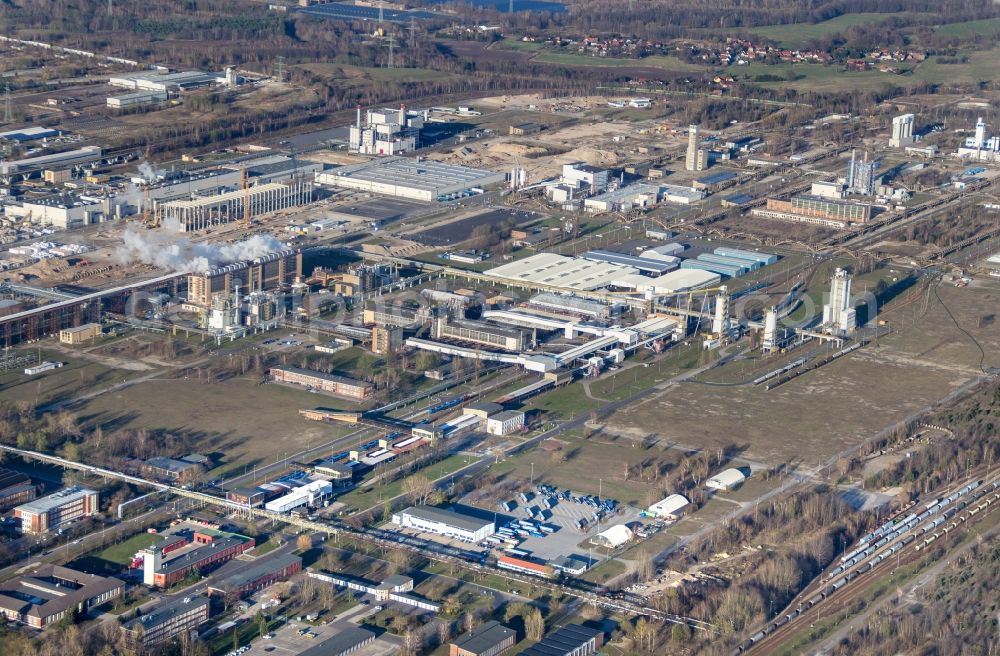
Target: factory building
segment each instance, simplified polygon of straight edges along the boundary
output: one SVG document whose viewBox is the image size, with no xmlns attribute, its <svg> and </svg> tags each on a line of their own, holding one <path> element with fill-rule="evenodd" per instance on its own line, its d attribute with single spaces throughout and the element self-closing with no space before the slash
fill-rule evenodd
<svg viewBox="0 0 1000 656">
<path fill-rule="evenodd" d="M 265 510 L 277 513 L 286 513 L 306 506 L 315 507 L 333 493 L 333 486 L 329 481 L 321 480 L 315 480 L 293 490 L 289 493 L 265 504 Z"/>
<path fill-rule="evenodd" d="M 526 337 L 523 331 L 480 321 L 474 321 L 441 317 L 434 322 L 434 339 L 442 340 L 454 340 L 476 344 L 495 349 L 517 352 L 524 350 L 527 345 Z"/>
<path fill-rule="evenodd" d="M 607 189 L 609 180 L 609 170 L 591 166 L 581 162 L 562 165 L 561 184 L 574 190 L 578 189 L 583 191 L 583 195 L 596 195 Z"/>
<path fill-rule="evenodd" d="M 12 578 L 0 583 L 0 614 L 8 620 L 41 629 L 72 615 L 76 612 L 85 613 L 91 609 L 119 598 L 123 595 L 125 584 L 119 579 L 88 574 L 57 565 L 42 564 L 30 573 Z"/>
<path fill-rule="evenodd" d="M 963 146 L 958 149 L 955 155 L 961 158 L 972 159 L 978 161 L 1000 161 L 1000 136 L 989 136 L 988 126 L 980 116 L 975 126 L 975 135 L 966 139 Z"/>
<path fill-rule="evenodd" d="M 307 387 L 309 389 L 352 400 L 364 400 L 374 393 L 374 386 L 370 383 L 340 376 L 286 366 L 284 367 L 272 367 L 269 371 L 269 376 L 272 381 Z"/>
<path fill-rule="evenodd" d="M 607 212 L 620 212 L 651 207 L 659 201 L 660 189 L 658 185 L 642 184 L 632 184 L 584 200 L 584 207 L 587 211 L 596 213 Z"/>
<path fill-rule="evenodd" d="M 902 148 L 913 144 L 915 140 L 913 135 L 914 115 L 909 113 L 897 116 L 892 119 L 892 132 L 889 142 L 889 146 L 893 148 Z"/>
<path fill-rule="evenodd" d="M 387 108 L 366 111 L 363 124 L 361 108 L 358 106 L 356 122 L 349 130 L 349 145 L 351 152 L 367 155 L 392 156 L 405 154 L 414 151 L 417 147 L 420 132 L 427 117 L 424 113 L 408 111 L 402 105 L 398 110 Z"/>
<path fill-rule="evenodd" d="M 238 287 L 241 293 L 272 292 L 287 289 L 302 273 L 302 254 L 300 250 L 287 250 L 277 252 L 251 260 L 215 268 L 203 273 L 193 273 L 188 275 L 187 302 L 202 307 L 210 307 L 213 297 L 231 293 Z"/>
<path fill-rule="evenodd" d="M 251 567 L 212 583 L 208 587 L 209 594 L 222 596 L 235 595 L 242 598 L 255 593 L 277 582 L 286 580 L 302 571 L 302 559 L 294 554 L 281 554 L 277 556 L 259 558 Z"/>
<path fill-rule="evenodd" d="M 397 157 L 386 157 L 359 164 L 340 167 L 326 172 L 316 174 L 316 180 L 318 184 L 428 202 L 453 199 L 481 192 L 483 188 L 504 183 L 507 174 L 432 161 Z"/>
<path fill-rule="evenodd" d="M 0 160 L 0 176 L 25 175 L 45 169 L 61 168 L 93 162 L 101 159 L 102 148 L 94 146 L 85 146 L 78 149 L 59 153 L 42 155 L 13 161 Z"/>
<path fill-rule="evenodd" d="M 205 87 L 215 84 L 228 84 L 235 87 L 235 72 L 231 68 L 221 74 L 198 71 L 190 71 L 171 73 L 160 71 L 118 74 L 109 78 L 108 83 L 111 86 L 142 91 L 150 91 L 164 93 Z"/>
<path fill-rule="evenodd" d="M 705 271 L 727 277 L 737 277 L 747 272 L 746 268 L 740 265 L 732 265 L 716 262 L 707 261 L 699 258 L 684 260 L 680 266 L 681 270 L 698 270 Z"/>
<path fill-rule="evenodd" d="M 810 195 L 815 197 L 836 200 L 842 199 L 844 195 L 843 187 L 839 182 L 825 181 L 811 183 Z"/>
<path fill-rule="evenodd" d="M 700 190 L 711 193 L 716 192 L 738 183 L 739 179 L 736 173 L 732 171 L 720 171 L 703 177 L 693 182 L 692 187 L 697 190 Z"/>
<path fill-rule="evenodd" d="M 495 532 L 495 523 L 491 520 L 485 520 L 468 515 L 442 509 L 431 506 L 413 506 L 393 514 L 392 523 L 405 528 L 410 528 L 420 531 L 444 536 L 472 543 L 478 543 Z"/>
<path fill-rule="evenodd" d="M 169 99 L 168 93 L 157 91 L 138 91 L 136 92 L 119 96 L 110 96 L 106 98 L 106 107 L 118 110 L 165 102 Z"/>
<path fill-rule="evenodd" d="M 856 325 L 856 311 L 853 306 L 851 298 L 851 276 L 845 269 L 837 268 L 834 273 L 831 283 L 831 288 L 828 301 L 823 307 L 823 325 L 826 330 L 836 335 L 846 335 L 854 332 Z"/>
<path fill-rule="evenodd" d="M 29 502 L 36 498 L 37 489 L 35 485 L 31 483 L 30 477 L 25 474 L 9 469 L 0 467 L 0 512 L 5 512 L 15 506 Z"/>
<path fill-rule="evenodd" d="M 97 491 L 74 486 L 18 506 L 14 510 L 14 517 L 20 521 L 22 534 L 37 534 L 58 529 L 70 522 L 90 516 L 99 512 Z"/>
<path fill-rule="evenodd" d="M 852 151 L 851 159 L 848 164 L 846 183 L 847 193 L 868 196 L 874 196 L 877 178 L 876 173 L 878 162 L 873 160 L 868 160 L 868 155 L 866 151 L 861 161 L 856 158 L 856 151 Z"/>
<path fill-rule="evenodd" d="M 799 195 L 787 200 L 768 198 L 766 207 L 751 209 L 751 215 L 782 220 L 827 225 L 833 227 L 842 228 L 854 223 L 865 223 L 872 218 L 872 205 L 828 199 L 809 195 Z"/>
<path fill-rule="evenodd" d="M 517 635 L 515 631 L 502 625 L 495 620 L 491 620 L 464 634 L 452 642 L 449 647 L 449 656 L 497 656 L 517 643 Z"/>
<path fill-rule="evenodd" d="M 96 199 L 66 194 L 58 194 L 42 198 L 22 201 L 21 205 L 8 205 L 5 209 L 7 216 L 26 219 L 38 225 L 62 229 L 71 229 L 100 222 L 108 216 L 109 205 Z"/>
<path fill-rule="evenodd" d="M 549 293 L 540 293 L 529 298 L 528 308 L 537 308 L 561 315 L 578 316 L 597 321 L 605 321 L 610 318 L 611 308 L 608 304 L 583 298 L 578 296 Z"/>
<path fill-rule="evenodd" d="M 757 262 L 762 266 L 767 266 L 778 262 L 778 256 L 774 254 L 735 248 L 725 247 L 718 247 L 714 249 L 713 253 L 717 255 L 751 261 Z"/>
<path fill-rule="evenodd" d="M 589 656 L 597 653 L 603 645 L 604 633 L 600 630 L 577 624 L 568 624 L 547 635 L 543 640 L 521 652 L 518 656 Z"/>
<path fill-rule="evenodd" d="M 351 626 L 340 631 L 333 636 L 320 642 L 314 646 L 298 653 L 298 656 L 346 656 L 361 649 L 375 641 L 376 633 L 357 626 Z M 311 2 L 314 0 L 299 0 L 306 2 Z"/>
<path fill-rule="evenodd" d="M 313 195 L 312 183 L 307 181 L 297 181 L 286 183 L 267 183 L 196 199 L 168 201 L 161 205 L 162 219 L 178 221 L 182 232 L 198 231 L 235 221 L 243 220 L 245 216 L 244 204 L 248 201 L 250 218 L 277 211 L 310 203 Z"/>
<path fill-rule="evenodd" d="M 124 624 L 122 628 L 127 644 L 134 650 L 144 650 L 180 635 L 195 630 L 210 619 L 210 600 L 202 594 L 174 600 L 147 613 L 140 615 Z"/>
<path fill-rule="evenodd" d="M 368 300 L 362 314 L 362 320 L 365 325 L 372 325 L 392 327 L 408 327 L 418 323 L 417 310 L 399 305 L 388 305 L 378 300 Z"/>
<path fill-rule="evenodd" d="M 587 251 L 582 255 L 583 259 L 601 262 L 607 262 L 635 268 L 641 272 L 656 275 L 662 275 L 677 268 L 677 264 L 658 259 L 651 259 L 602 250 Z"/>
</svg>

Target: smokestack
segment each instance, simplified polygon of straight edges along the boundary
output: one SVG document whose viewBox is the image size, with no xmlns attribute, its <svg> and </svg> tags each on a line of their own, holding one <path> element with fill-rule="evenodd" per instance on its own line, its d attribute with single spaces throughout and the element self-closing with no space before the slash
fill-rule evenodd
<svg viewBox="0 0 1000 656">
<path fill-rule="evenodd" d="M 401 104 L 399 112 L 399 126 L 405 126 L 405 104 Z"/>
<path fill-rule="evenodd" d="M 361 127 L 361 105 L 359 104 L 356 109 L 356 126 L 359 130 Z"/>
</svg>

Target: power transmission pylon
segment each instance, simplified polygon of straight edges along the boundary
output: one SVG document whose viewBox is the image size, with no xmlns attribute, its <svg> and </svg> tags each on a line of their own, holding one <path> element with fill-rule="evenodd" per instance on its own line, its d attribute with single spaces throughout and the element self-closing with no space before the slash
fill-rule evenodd
<svg viewBox="0 0 1000 656">
<path fill-rule="evenodd" d="M 13 115 L 11 103 L 10 87 L 9 85 L 5 87 L 4 106 L 4 122 L 9 123 L 13 122 Z"/>
<path fill-rule="evenodd" d="M 391 33 L 387 36 L 388 40 L 388 47 L 389 51 L 388 62 L 388 68 L 394 68 L 394 37 Z"/>
<path fill-rule="evenodd" d="M 415 46 L 416 41 L 415 37 L 416 29 L 415 21 L 415 17 L 411 15 L 410 20 L 410 42 L 409 44 L 411 48 Z"/>
<path fill-rule="evenodd" d="M 379 5 L 378 21 L 380 26 L 383 24 L 384 20 L 383 4 L 382 0 L 380 0 Z"/>
<path fill-rule="evenodd" d="M 285 60 L 283 56 L 278 56 L 276 59 L 277 72 L 278 82 L 284 82 L 284 68 Z"/>
</svg>

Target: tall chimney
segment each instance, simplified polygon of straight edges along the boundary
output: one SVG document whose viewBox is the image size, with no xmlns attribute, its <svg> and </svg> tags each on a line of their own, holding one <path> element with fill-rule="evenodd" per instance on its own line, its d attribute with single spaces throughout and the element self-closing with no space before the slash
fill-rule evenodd
<svg viewBox="0 0 1000 656">
<path fill-rule="evenodd" d="M 356 110 L 356 125 L 359 130 L 361 126 L 361 108 L 360 104 L 358 104 Z"/>
<path fill-rule="evenodd" d="M 405 108 L 405 104 L 401 104 L 399 112 L 399 124 L 401 127 L 405 126 L 406 119 Z"/>
</svg>

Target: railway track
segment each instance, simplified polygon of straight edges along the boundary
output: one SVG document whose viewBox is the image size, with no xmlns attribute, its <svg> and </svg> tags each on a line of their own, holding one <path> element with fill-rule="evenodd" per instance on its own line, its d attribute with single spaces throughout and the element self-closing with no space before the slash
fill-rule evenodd
<svg viewBox="0 0 1000 656">
<path fill-rule="evenodd" d="M 950 533 L 961 529 L 1000 507 L 1000 475 L 987 482 L 975 481 L 960 488 L 947 497 L 922 505 L 916 505 L 902 511 L 870 534 L 862 538 L 855 549 L 842 557 L 839 564 L 804 591 L 784 610 L 773 618 L 763 627 L 737 646 L 733 654 L 769 654 L 798 634 L 811 618 L 810 627 L 821 617 L 834 615 L 850 608 L 866 591 L 865 583 L 873 582 L 882 574 L 915 562 L 926 556 L 929 547 Z"/>
</svg>

